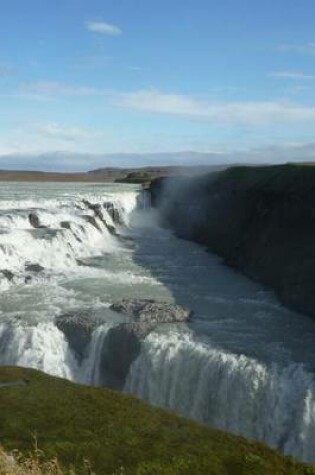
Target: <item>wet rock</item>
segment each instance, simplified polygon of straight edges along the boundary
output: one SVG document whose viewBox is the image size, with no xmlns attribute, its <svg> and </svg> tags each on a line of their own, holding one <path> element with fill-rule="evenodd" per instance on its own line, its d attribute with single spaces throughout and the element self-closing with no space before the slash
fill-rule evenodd
<svg viewBox="0 0 315 475">
<path fill-rule="evenodd" d="M 101 210 L 101 208 L 98 208 L 94 210 L 95 214 L 95 216 L 101 220 L 106 223 L 105 219 L 104 218 L 103 214 Z"/>
<path fill-rule="evenodd" d="M 88 266 L 90 265 L 84 262 L 84 261 L 80 259 L 76 259 L 76 263 L 80 266 Z"/>
<path fill-rule="evenodd" d="M 37 229 L 40 228 L 47 228 L 47 226 L 42 225 L 40 222 L 40 220 L 36 213 L 31 213 L 28 215 L 29 221 L 32 227 Z"/>
<path fill-rule="evenodd" d="M 100 210 L 101 209 L 101 205 L 99 204 L 94 204 L 85 199 L 82 201 L 85 206 L 89 209 L 95 212 L 96 211 Z"/>
<path fill-rule="evenodd" d="M 119 390 L 123 389 L 130 367 L 133 362 L 138 356 L 141 350 L 143 339 L 157 326 L 153 323 L 124 323 L 110 329 L 107 334 L 105 342 L 102 351 L 100 365 L 101 374 L 103 379 L 102 383 L 107 386 Z"/>
<path fill-rule="evenodd" d="M 6 269 L 2 269 L 1 271 L 0 269 L 0 273 L 2 273 L 5 278 L 10 282 L 14 279 L 14 275 L 11 271 Z"/>
<path fill-rule="evenodd" d="M 106 224 L 105 223 L 106 227 L 108 230 L 110 234 L 115 235 L 117 236 L 118 234 L 115 227 L 107 223 Z"/>
<path fill-rule="evenodd" d="M 102 206 L 99 204 L 94 204 L 90 202 L 87 200 L 83 200 L 83 202 L 86 207 L 94 212 L 96 218 L 98 218 L 104 225 L 112 235 L 117 235 L 117 233 L 116 228 L 108 223 L 107 222 L 102 212 Z M 114 209 L 114 207 L 113 203 L 108 202 L 103 204 L 104 208 L 106 208 L 113 220 L 113 221 L 121 224 L 120 219 L 117 214 L 117 210 Z M 98 225 L 95 220 L 95 223 L 97 224 L 99 231 L 100 229 Z M 91 224 L 95 225 L 91 220 Z M 107 209 L 107 206 L 104 205 L 109 205 Z"/>
<path fill-rule="evenodd" d="M 103 206 L 112 219 L 114 223 L 121 225 L 123 224 L 123 220 L 121 216 L 121 214 L 118 208 L 116 208 L 112 202 L 105 202 L 104 201 Z"/>
<path fill-rule="evenodd" d="M 56 327 L 65 334 L 71 348 L 75 351 L 77 357 L 80 361 L 85 357 L 87 347 L 90 342 L 93 331 L 102 323 L 102 320 L 93 316 L 87 311 L 64 314 L 56 317 L 55 321 Z"/>
<path fill-rule="evenodd" d="M 124 323 L 119 323 L 108 330 L 103 341 L 100 358 L 100 366 L 101 384 L 116 389 L 122 389 L 124 385 L 131 365 L 140 353 L 144 339 L 161 323 L 182 322 L 186 321 L 191 313 L 188 309 L 176 305 L 148 300 L 125 299 L 111 306 L 111 310 L 121 313 L 123 318 L 117 318 L 118 322 L 124 321 Z M 82 361 L 87 353 L 87 349 L 94 331 L 97 327 L 104 323 L 105 318 L 91 315 L 89 311 L 82 311 L 58 316 L 55 320 L 56 325 L 65 335 L 78 360 Z M 129 320 L 126 324 L 126 316 Z M 115 318 L 115 313 L 111 316 Z"/>
<path fill-rule="evenodd" d="M 60 226 L 61 228 L 71 230 L 71 223 L 68 221 L 62 221 L 61 223 L 60 221 Z"/>
<path fill-rule="evenodd" d="M 83 242 L 81 238 L 78 236 L 76 235 L 78 234 L 73 233 L 74 236 L 77 242 L 82 243 Z"/>
<path fill-rule="evenodd" d="M 25 267 L 26 271 L 30 272 L 39 273 L 43 271 L 44 271 L 44 267 L 38 264 L 26 264 Z"/>
<path fill-rule="evenodd" d="M 96 217 L 100 218 L 101 220 L 105 219 L 103 217 L 102 210 L 102 206 L 99 204 L 98 203 L 94 204 L 90 202 L 87 200 L 83 200 L 84 205 L 89 209 L 93 211 Z"/>
<path fill-rule="evenodd" d="M 108 212 L 109 210 L 114 208 L 114 204 L 111 202 L 108 201 L 103 203 L 103 206 Z"/>
<path fill-rule="evenodd" d="M 165 303 L 147 299 L 123 299 L 122 301 L 112 304 L 110 308 L 114 311 L 120 313 L 130 316 L 137 322 L 162 323 L 183 322 L 188 320 L 192 313 L 190 309 L 175 304 Z"/>
<path fill-rule="evenodd" d="M 97 213 L 95 212 L 96 217 L 101 221 L 111 234 L 115 235 L 117 234 L 116 229 L 115 227 L 109 224 L 108 223 L 104 217 L 104 216 L 101 210 L 98 210 Z"/>
<path fill-rule="evenodd" d="M 143 340 L 156 328 L 158 324 L 165 323 L 186 322 L 192 312 L 189 309 L 173 304 L 158 302 L 153 300 L 125 299 L 120 302 L 111 305 L 110 309 L 129 317 L 132 322 L 119 324 L 108 331 L 106 338 L 106 344 L 104 344 L 101 357 L 101 372 L 104 376 L 104 384 L 112 387 L 115 389 L 122 389 L 124 385 L 131 365 L 140 353 Z"/>
<path fill-rule="evenodd" d="M 87 222 L 93 226 L 100 232 L 102 232 L 102 231 L 99 225 L 94 217 L 89 215 L 83 215 L 83 217 Z"/>
</svg>

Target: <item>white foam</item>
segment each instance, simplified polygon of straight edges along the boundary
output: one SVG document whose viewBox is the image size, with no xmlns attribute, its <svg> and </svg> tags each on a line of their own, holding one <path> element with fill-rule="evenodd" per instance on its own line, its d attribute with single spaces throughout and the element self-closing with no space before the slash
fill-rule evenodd
<svg viewBox="0 0 315 475">
<path fill-rule="evenodd" d="M 110 232 L 102 220 L 90 209 L 84 200 L 101 205 L 105 202 L 111 202 L 117 208 L 124 223 L 128 224 L 128 216 L 136 205 L 137 191 L 128 192 L 106 193 L 94 196 L 90 193 L 67 197 L 63 194 L 60 199 L 21 200 L 19 195 L 17 200 L 0 200 L 0 209 L 6 210 L 0 213 L 0 269 L 6 269 L 12 271 L 15 277 L 11 283 L 21 283 L 25 273 L 25 266 L 29 263 L 40 265 L 50 272 L 63 272 L 76 267 L 78 260 L 99 255 L 105 252 L 114 252 L 118 247 L 117 240 Z M 35 213 L 41 225 L 47 229 L 34 229 L 31 224 L 29 218 L 30 213 Z M 110 215 L 105 208 L 101 208 L 105 221 L 110 225 L 114 224 Z M 5 290 L 10 286 L 8 280 L 3 278 L 0 281 L 0 289 Z M 63 221 L 69 223 L 70 229 L 66 229 L 60 225 Z M 85 217 L 90 215 L 95 220 L 96 226 Z"/>
<path fill-rule="evenodd" d="M 0 356 L 2 365 L 14 365 L 33 368 L 44 371 L 49 374 L 72 379 L 77 371 L 75 359 L 70 350 L 67 342 L 64 336 L 53 323 L 40 323 L 34 326 L 15 325 L 5 324 L 0 325 Z"/>
</svg>

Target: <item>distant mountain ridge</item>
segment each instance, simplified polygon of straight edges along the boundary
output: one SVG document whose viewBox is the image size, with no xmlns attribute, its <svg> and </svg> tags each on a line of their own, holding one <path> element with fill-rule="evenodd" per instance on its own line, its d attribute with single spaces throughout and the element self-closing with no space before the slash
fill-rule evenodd
<svg viewBox="0 0 315 475">
<path fill-rule="evenodd" d="M 272 144 L 265 146 L 254 145 L 251 149 L 241 149 L 239 144 L 235 143 L 235 150 L 226 150 L 219 152 L 204 152 L 187 150 L 176 152 L 105 153 L 77 152 L 61 150 L 38 153 L 0 153 L 0 170 L 25 170 L 29 171 L 38 170 L 49 172 L 87 173 L 88 170 L 117 169 L 130 169 L 167 167 L 204 166 L 243 164 L 257 165 L 262 164 L 281 164 L 289 162 L 315 163 L 315 142 L 305 142 L 307 143 Z"/>
</svg>

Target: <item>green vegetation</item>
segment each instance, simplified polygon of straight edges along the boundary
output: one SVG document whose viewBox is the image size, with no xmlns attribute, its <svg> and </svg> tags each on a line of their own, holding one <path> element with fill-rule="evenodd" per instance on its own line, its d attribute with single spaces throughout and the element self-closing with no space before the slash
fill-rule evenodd
<svg viewBox="0 0 315 475">
<path fill-rule="evenodd" d="M 126 177 L 122 178 L 119 178 L 114 181 L 117 183 L 123 183 L 138 184 L 142 184 L 149 183 L 151 180 L 151 174 L 147 172 L 143 171 L 139 171 L 135 172 L 132 172 L 128 173 Z"/>
<path fill-rule="evenodd" d="M 239 190 L 247 191 L 256 190 L 254 191 L 263 190 L 267 192 L 286 193 L 284 194 L 292 193 L 311 192 L 315 191 L 315 167 L 311 166 L 291 163 L 291 164 L 268 166 L 257 166 L 253 167 L 247 166 L 237 166 L 229 168 L 221 172 L 216 175 L 215 185 L 220 186 L 230 184 Z M 211 184 L 210 189 L 214 185 Z"/>
<path fill-rule="evenodd" d="M 131 396 L 120 394 L 110 390 L 74 384 L 68 381 L 48 376 L 34 370 L 3 366 L 0 370 L 0 440 L 7 452 L 15 449 L 26 454 L 31 448 L 34 437 L 47 460 L 54 460 L 57 456 L 61 466 L 68 468 L 73 465 L 78 475 L 92 473 L 99 475 L 193 475 L 306 475 L 312 473 L 310 466 L 295 461 L 291 458 L 280 455 L 263 444 L 205 427 L 177 416 L 170 412 L 161 409 L 150 407 Z M 40 471 L 22 471 L 15 474 L 41 474 Z M 48 471 L 44 472 L 59 475 L 61 471 Z M 91 469 L 88 468 L 84 460 L 90 460 Z"/>
</svg>

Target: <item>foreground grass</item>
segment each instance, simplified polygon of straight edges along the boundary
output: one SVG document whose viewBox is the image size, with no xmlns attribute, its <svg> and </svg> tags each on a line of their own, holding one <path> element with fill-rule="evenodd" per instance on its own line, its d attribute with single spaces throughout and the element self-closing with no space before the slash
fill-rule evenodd
<svg viewBox="0 0 315 475">
<path fill-rule="evenodd" d="M 205 427 L 179 417 L 167 411 L 151 407 L 130 396 L 117 393 L 109 390 L 78 385 L 58 378 L 54 378 L 33 370 L 9 367 L 0 367 L 0 440 L 7 453 L 14 449 L 26 454 L 31 448 L 34 437 L 43 453 L 42 458 L 52 460 L 57 457 L 63 469 L 73 466 L 76 474 L 117 475 L 131 474 L 140 475 L 200 475 L 315 475 L 315 470 L 311 467 L 297 462 L 273 451 L 263 444 Z M 27 471 L 25 464 L 14 468 L 26 471 L 12 471 L 12 475 L 66 474 L 70 472 L 52 471 L 46 467 L 45 471 Z M 90 460 L 91 470 L 86 464 L 83 460 Z M 36 470 L 43 469 L 40 463 Z M 0 475 L 7 473 L 11 472 L 0 471 Z M 15 385 L 2 385 L 11 382 Z"/>
</svg>

